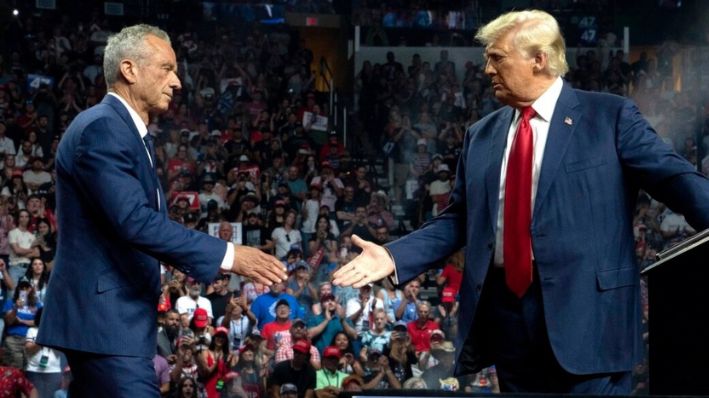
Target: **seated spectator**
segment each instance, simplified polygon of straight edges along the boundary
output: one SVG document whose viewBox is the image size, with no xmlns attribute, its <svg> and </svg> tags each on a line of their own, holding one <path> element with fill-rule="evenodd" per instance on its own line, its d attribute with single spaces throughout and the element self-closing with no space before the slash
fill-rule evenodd
<svg viewBox="0 0 709 398">
<path fill-rule="evenodd" d="M 30 258 L 35 257 L 39 257 L 39 251 L 36 246 L 33 246 L 36 236 L 29 230 L 30 214 L 27 210 L 20 210 L 17 215 L 17 227 L 8 233 L 8 242 L 10 246 L 10 258 L 9 271 L 13 281 L 18 281 L 25 273 L 30 263 Z"/>
<path fill-rule="evenodd" d="M 431 333 L 435 330 L 439 329 L 439 325 L 428 317 L 432 316 L 430 303 L 426 301 L 423 301 L 417 304 L 417 319 L 407 323 L 407 329 L 413 345 L 417 354 L 430 350 Z"/>
<path fill-rule="evenodd" d="M 200 397 L 199 393 L 199 387 L 195 378 L 190 377 L 186 376 L 180 379 L 177 385 L 176 394 L 175 396 L 178 398 L 196 398 Z"/>
<path fill-rule="evenodd" d="M 158 313 L 157 349 L 157 354 L 167 359 L 170 364 L 173 365 L 176 359 L 175 357 L 177 340 L 180 328 L 180 314 L 174 309 L 170 309 L 162 314 Z"/>
<path fill-rule="evenodd" d="M 197 308 L 194 312 L 192 318 L 189 323 L 189 329 L 191 330 L 196 352 L 207 349 L 211 343 L 212 337 L 212 330 L 211 321 L 206 310 L 203 308 Z"/>
<path fill-rule="evenodd" d="M 285 284 L 282 282 L 271 284 L 270 291 L 257 297 L 252 303 L 250 308 L 257 320 L 257 326 L 260 330 L 266 323 L 274 321 L 276 317 L 275 308 L 276 304 L 282 300 L 287 301 L 291 310 L 290 313 L 290 319 L 303 318 L 303 313 L 296 299 L 291 295 L 285 293 Z"/>
<path fill-rule="evenodd" d="M 359 294 L 358 297 L 349 299 L 346 305 L 346 315 L 349 320 L 352 321 L 358 334 L 360 334 L 367 330 L 374 327 L 373 322 L 374 310 L 377 308 L 383 309 L 384 307 L 381 300 L 372 295 L 372 284 L 362 286 L 359 290 Z"/>
<path fill-rule="evenodd" d="M 41 185 L 52 182 L 52 177 L 48 172 L 44 170 L 44 163 L 42 157 L 35 157 L 29 160 L 30 168 L 23 172 L 23 180 L 28 189 L 33 192 L 37 191 Z"/>
<path fill-rule="evenodd" d="M 53 261 L 56 253 L 56 248 L 57 244 L 56 239 L 56 235 L 51 226 L 50 221 L 46 218 L 39 218 L 36 223 L 36 239 L 34 243 L 39 250 L 40 258 L 45 264 L 48 271 L 51 271 L 53 265 Z"/>
<path fill-rule="evenodd" d="M 343 356 L 340 362 L 340 370 L 349 374 L 362 374 L 362 367 L 360 362 L 360 358 L 356 353 L 361 351 L 355 345 L 356 341 L 350 335 L 343 331 L 340 331 L 335 334 L 329 345 L 336 347 L 339 349 Z"/>
<path fill-rule="evenodd" d="M 229 290 L 229 283 L 231 276 L 230 274 L 220 274 L 209 286 L 206 290 L 207 294 L 206 298 L 210 301 L 213 316 L 212 320 L 215 321 L 224 316 L 227 305 L 233 294 Z M 234 293 L 239 296 L 239 291 Z M 216 321 L 215 325 L 219 325 Z"/>
<path fill-rule="evenodd" d="M 26 352 L 27 364 L 25 368 L 26 376 L 32 383 L 37 390 L 39 397 L 50 397 L 61 387 L 62 377 L 62 369 L 60 361 L 60 352 L 51 348 L 41 346 L 35 343 L 36 338 L 41 319 L 42 308 L 39 308 L 35 315 L 35 326 L 28 329 L 24 346 Z"/>
<path fill-rule="evenodd" d="M 0 390 L 7 394 L 7 396 L 20 396 L 21 393 L 26 397 L 33 398 L 37 398 L 39 397 L 37 389 L 32 384 L 27 377 L 23 374 L 22 370 L 15 367 L 8 367 L 2 366 L 0 369 Z"/>
<path fill-rule="evenodd" d="M 310 310 L 317 297 L 317 293 L 311 281 L 312 275 L 311 277 L 310 266 L 306 263 L 302 261 L 296 263 L 295 268 L 288 280 L 287 285 L 286 292 L 296 298 L 300 307 L 305 315 L 304 318 L 309 318 L 310 314 Z"/>
<path fill-rule="evenodd" d="M 29 282 L 33 288 L 38 303 L 43 303 L 45 297 L 47 284 L 49 281 L 49 272 L 44 261 L 40 258 L 31 258 L 31 262 L 26 272 L 19 280 Z"/>
<path fill-rule="evenodd" d="M 388 196 L 382 191 L 372 192 L 369 204 L 367 207 L 367 221 L 370 226 L 374 228 L 383 227 L 381 226 L 387 227 L 391 232 L 395 229 L 397 225 L 393 215 L 388 209 Z M 375 231 L 372 235 L 376 235 Z"/>
<path fill-rule="evenodd" d="M 261 369 L 257 366 L 255 358 L 256 354 L 253 347 L 249 344 L 242 347 L 239 351 L 239 358 L 235 370 L 240 374 L 242 382 L 242 387 L 250 397 L 257 398 L 265 397 L 263 386 L 263 375 Z"/>
<path fill-rule="evenodd" d="M 413 367 L 417 365 L 417 359 L 415 351 L 408 334 L 401 331 L 392 331 L 391 338 L 389 343 L 382 355 L 387 357 L 387 363 L 394 375 L 400 384 L 413 376 Z"/>
<path fill-rule="evenodd" d="M 191 319 L 197 308 L 205 310 L 207 315 L 209 318 L 209 324 L 211 324 L 214 318 L 210 300 L 205 297 L 201 296 L 201 284 L 197 283 L 192 283 L 188 290 L 189 294 L 178 298 L 175 304 L 175 308 L 183 318 Z"/>
<path fill-rule="evenodd" d="M 308 330 L 304 321 L 300 319 L 297 319 L 292 322 L 288 334 L 283 334 L 281 338 L 278 341 L 274 357 L 274 362 L 277 363 L 294 358 L 293 357 L 293 346 L 297 341 L 302 340 L 310 341 Z M 311 344 L 310 349 L 310 364 L 317 370 L 321 368 L 321 355 L 317 348 Z"/>
<path fill-rule="evenodd" d="M 274 320 L 259 326 L 261 336 L 266 340 L 266 348 L 271 351 L 275 352 L 278 347 L 284 342 L 290 342 L 291 338 L 290 331 L 292 323 L 290 318 L 291 314 L 291 309 L 289 301 L 285 299 L 280 299 L 275 306 L 276 315 Z M 302 323 L 302 321 L 298 319 L 297 320 Z"/>
<path fill-rule="evenodd" d="M 270 391 L 270 396 L 279 397 L 281 392 L 281 387 L 287 384 L 293 384 L 297 389 L 297 395 L 299 398 L 312 397 L 316 384 L 316 372 L 309 361 L 310 351 L 311 345 L 305 340 L 299 340 L 293 346 L 293 359 L 284 361 L 276 364 L 269 379 Z M 292 393 L 293 388 L 289 387 L 287 391 Z"/>
<path fill-rule="evenodd" d="M 336 334 L 343 331 L 347 328 L 350 336 L 356 338 L 356 332 L 349 324 L 344 314 L 344 309 L 337 304 L 334 296 L 330 293 L 323 293 L 320 299 L 321 313 L 310 318 L 309 325 L 308 334 L 316 348 L 321 352 L 329 345 Z"/>
<path fill-rule="evenodd" d="M 401 383 L 392 370 L 390 366 L 388 357 L 377 351 L 368 351 L 363 371 L 363 379 L 364 381 L 363 390 L 382 389 L 380 390 L 393 389 L 401 389 Z"/>
<path fill-rule="evenodd" d="M 344 185 L 340 179 L 335 174 L 332 165 L 327 161 L 321 163 L 321 174 L 313 178 L 310 183 L 311 187 L 314 186 L 319 187 L 322 191 L 321 201 L 320 203 L 327 206 L 331 212 L 335 212 L 335 204 L 338 198 L 342 197 L 344 193 Z"/>
<path fill-rule="evenodd" d="M 180 338 L 178 342 L 178 350 L 176 356 L 176 362 L 170 373 L 171 380 L 176 384 L 181 385 L 184 379 L 190 379 L 196 382 L 198 375 L 198 367 L 195 355 L 195 351 L 191 339 Z M 201 384 L 194 383 L 193 388 L 198 392 L 204 388 Z"/>
<path fill-rule="evenodd" d="M 419 295 L 421 283 L 418 279 L 413 279 L 406 284 L 404 288 L 404 297 L 399 304 L 398 308 L 396 308 L 396 318 L 407 323 L 418 318 L 417 307 L 419 301 Z"/>
<path fill-rule="evenodd" d="M 322 368 L 316 371 L 316 390 L 323 389 L 327 387 L 333 387 L 339 389 L 341 388 L 343 380 L 348 376 L 348 374 L 338 370 L 338 364 L 343 355 L 337 347 L 329 346 L 323 350 Z"/>
<path fill-rule="evenodd" d="M 207 398 L 217 398 L 221 397 L 220 391 L 223 387 L 224 379 L 231 368 L 235 366 L 238 358 L 230 353 L 229 349 L 228 334 L 228 330 L 221 326 L 215 329 L 213 336 L 208 349 L 198 352 L 198 364 L 203 380 L 205 380 L 205 386 L 207 393 Z"/>
<path fill-rule="evenodd" d="M 377 297 L 383 301 L 385 309 L 389 322 L 393 323 L 397 321 L 396 313 L 404 298 L 404 293 L 393 285 L 387 278 L 381 281 L 383 287 L 377 292 Z"/>
<path fill-rule="evenodd" d="M 257 320 L 253 313 L 249 309 L 246 299 L 242 296 L 232 296 L 229 301 L 225 310 L 225 314 L 223 318 L 217 320 L 217 324 L 228 329 L 230 346 L 231 350 L 237 350 L 243 347 L 247 336 L 252 332 Z"/>
<path fill-rule="evenodd" d="M 6 300 L 3 308 L 3 312 L 5 324 L 5 336 L 3 344 L 3 364 L 14 367 L 19 369 L 23 369 L 27 359 L 24 347 L 28 329 L 36 326 L 34 321 L 37 311 L 42 307 L 41 303 L 37 302 L 36 295 L 30 283 L 26 281 L 19 282 L 11 300 Z"/>
<path fill-rule="evenodd" d="M 464 385 L 463 380 L 457 379 L 458 388 L 454 389 L 455 385 L 449 378 L 454 377 L 454 364 L 455 346 L 449 341 L 443 341 L 431 347 L 431 354 L 438 362 L 438 364 L 425 370 L 421 377 L 430 388 L 447 391 L 458 391 L 460 387 Z"/>
<path fill-rule="evenodd" d="M 375 309 L 374 314 L 374 329 L 364 331 L 360 336 L 363 351 L 375 350 L 376 351 L 383 352 L 388 344 L 390 340 L 392 332 L 387 329 L 389 324 L 387 315 L 385 310 L 381 309 Z M 403 331 L 406 332 L 405 326 Z"/>
<path fill-rule="evenodd" d="M 278 258 L 284 258 L 289 251 L 294 248 L 300 249 L 302 252 L 302 237 L 300 232 L 296 227 L 296 222 L 297 212 L 294 210 L 289 210 L 285 217 L 283 226 L 276 227 L 271 234 L 271 238 L 275 245 L 275 256 Z"/>
</svg>

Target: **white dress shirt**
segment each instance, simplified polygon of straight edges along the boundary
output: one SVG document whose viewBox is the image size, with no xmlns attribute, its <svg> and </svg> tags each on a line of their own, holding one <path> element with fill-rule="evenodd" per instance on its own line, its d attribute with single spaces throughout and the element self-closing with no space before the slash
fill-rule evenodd
<svg viewBox="0 0 709 398">
<path fill-rule="evenodd" d="M 550 122 L 563 86 L 563 81 L 559 76 L 554 82 L 532 105 L 536 115 L 529 121 L 533 134 L 533 162 L 531 202 L 531 208 L 534 212 L 535 199 L 542 163 L 550 126 Z M 521 112 L 515 109 L 515 115 L 508 131 L 507 142 L 502 161 L 500 173 L 499 200 L 497 221 L 496 238 L 494 261 L 495 265 L 500 266 L 504 264 L 503 252 L 504 208 L 506 174 L 509 155 L 520 120 Z"/>
</svg>

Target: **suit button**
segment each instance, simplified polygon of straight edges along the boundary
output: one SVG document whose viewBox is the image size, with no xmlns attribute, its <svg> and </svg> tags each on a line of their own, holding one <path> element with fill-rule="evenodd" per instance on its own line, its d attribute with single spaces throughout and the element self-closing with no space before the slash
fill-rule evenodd
<svg viewBox="0 0 709 398">
<path fill-rule="evenodd" d="M 488 249 L 492 249 L 494 246 L 494 241 L 490 240 L 492 241 L 488 241 L 487 245 Z"/>
<path fill-rule="evenodd" d="M 481 284 L 477 284 L 479 285 L 476 285 L 476 292 L 480 293 L 482 289 L 482 285 Z"/>
</svg>

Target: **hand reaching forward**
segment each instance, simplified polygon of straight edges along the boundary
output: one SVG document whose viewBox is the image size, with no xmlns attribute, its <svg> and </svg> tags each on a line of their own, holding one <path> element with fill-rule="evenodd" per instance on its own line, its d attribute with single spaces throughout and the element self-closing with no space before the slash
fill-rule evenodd
<svg viewBox="0 0 709 398">
<path fill-rule="evenodd" d="M 251 278 L 255 281 L 270 286 L 274 283 L 287 280 L 287 273 L 283 264 L 274 257 L 265 253 L 258 249 L 249 246 L 235 245 L 235 254 L 231 272 L 243 276 Z"/>
<path fill-rule="evenodd" d="M 369 241 L 365 241 L 356 235 L 352 235 L 352 243 L 361 248 L 362 252 L 356 257 L 333 274 L 333 284 L 343 286 L 351 286 L 359 288 L 367 284 L 384 278 L 390 275 L 395 270 L 395 265 L 389 253 L 384 247 Z"/>
</svg>

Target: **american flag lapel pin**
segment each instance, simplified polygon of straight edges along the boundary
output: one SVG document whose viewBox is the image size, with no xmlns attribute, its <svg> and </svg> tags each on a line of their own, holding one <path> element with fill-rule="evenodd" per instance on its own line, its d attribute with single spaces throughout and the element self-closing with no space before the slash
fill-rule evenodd
<svg viewBox="0 0 709 398">
<path fill-rule="evenodd" d="M 571 117 L 567 116 L 564 119 L 564 123 L 567 125 L 571 126 L 573 123 L 573 121 Z"/>
</svg>

